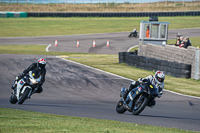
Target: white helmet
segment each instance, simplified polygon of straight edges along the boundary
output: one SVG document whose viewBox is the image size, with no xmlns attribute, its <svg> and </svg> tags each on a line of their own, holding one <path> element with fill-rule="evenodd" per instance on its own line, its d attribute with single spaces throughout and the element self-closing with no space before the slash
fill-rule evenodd
<svg viewBox="0 0 200 133">
<path fill-rule="evenodd" d="M 156 71 L 155 75 L 156 81 L 160 83 L 163 82 L 164 82 L 165 76 L 164 72 L 162 71 L 158 71 L 160 70 Z"/>
</svg>

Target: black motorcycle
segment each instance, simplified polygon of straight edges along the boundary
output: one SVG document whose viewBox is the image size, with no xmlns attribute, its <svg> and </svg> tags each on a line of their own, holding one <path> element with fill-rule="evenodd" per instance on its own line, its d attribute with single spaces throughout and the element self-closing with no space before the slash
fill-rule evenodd
<svg viewBox="0 0 200 133">
<path fill-rule="evenodd" d="M 121 96 L 121 98 L 116 107 L 116 109 L 117 113 L 123 114 L 124 112 L 128 110 L 128 111 L 132 112 L 133 115 L 138 115 L 143 111 L 146 106 L 152 102 L 152 99 L 155 99 L 158 95 L 159 90 L 153 85 L 149 82 L 151 81 L 147 81 L 146 83 L 138 85 L 138 86 L 129 92 L 124 102 L 123 97 L 123 96 L 126 90 L 126 89 L 124 86 L 121 90 L 120 98 Z"/>
<path fill-rule="evenodd" d="M 137 38 L 138 37 L 137 33 L 138 34 L 136 30 L 135 32 L 131 32 L 128 36 L 130 39 L 130 37 L 134 37 Z"/>
</svg>

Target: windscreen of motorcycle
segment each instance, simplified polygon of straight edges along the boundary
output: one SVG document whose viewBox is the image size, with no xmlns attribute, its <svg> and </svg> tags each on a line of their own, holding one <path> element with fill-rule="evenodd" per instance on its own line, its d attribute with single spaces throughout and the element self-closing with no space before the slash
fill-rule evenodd
<svg viewBox="0 0 200 133">
<path fill-rule="evenodd" d="M 41 72 L 36 70 L 32 70 L 34 71 L 29 71 L 29 74 L 30 78 L 35 79 L 38 83 L 41 79 Z"/>
</svg>

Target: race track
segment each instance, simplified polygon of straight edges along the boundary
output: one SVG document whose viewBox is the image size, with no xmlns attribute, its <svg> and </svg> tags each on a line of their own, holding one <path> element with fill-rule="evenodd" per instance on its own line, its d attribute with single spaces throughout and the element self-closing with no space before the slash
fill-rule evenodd
<svg viewBox="0 0 200 133">
<path fill-rule="evenodd" d="M 25 45 L 42 44 L 47 45 L 52 44 L 52 45 L 49 49 L 49 51 L 68 52 L 76 52 L 87 53 L 108 54 L 118 54 L 118 52 L 122 52 L 126 51 L 131 47 L 139 44 L 139 42 L 138 38 L 128 38 L 129 32 L 122 32 L 118 33 L 112 33 L 94 34 L 74 35 L 53 36 L 31 37 L 16 37 L 0 38 L 0 45 Z M 175 39 L 177 34 L 179 33 L 185 37 L 187 36 L 190 37 L 196 37 L 200 36 L 200 29 L 180 29 L 178 30 L 169 30 L 168 37 L 170 39 Z M 54 47 L 55 41 L 56 39 L 58 43 L 58 47 Z M 79 39 L 80 47 L 76 48 L 77 42 Z M 106 44 L 108 40 L 110 45 L 111 46 L 107 47 L 106 48 Z M 93 46 L 93 41 L 95 41 L 96 46 L 94 49 Z"/>
<path fill-rule="evenodd" d="M 164 92 L 163 98 L 157 99 L 156 107 L 152 108 L 147 107 L 139 116 L 134 116 L 127 112 L 124 114 L 117 114 L 115 110 L 116 105 L 119 99 L 120 89 L 123 86 L 128 87 L 131 81 L 129 80 L 87 67 L 65 60 L 63 60 L 54 56 L 43 56 L 47 61 L 47 70 L 46 81 L 43 87 L 45 92 L 33 95 L 31 99 L 26 101 L 23 105 L 13 105 L 9 103 L 9 99 L 11 90 L 10 88 L 15 76 L 19 75 L 26 67 L 37 60 L 41 56 L 37 55 L 22 55 L 0 54 L 0 74 L 1 72 L 0 81 L 0 107 L 10 108 L 34 111 L 55 114 L 93 118 L 114 120 L 133 123 L 153 125 L 167 127 L 175 127 L 180 129 L 200 131 L 200 99 L 181 96 L 167 92 Z M 129 46 L 125 42 L 123 46 L 121 43 L 122 50 Z M 114 49 L 121 49 L 119 48 L 114 48 L 121 44 L 113 44 Z M 60 36 L 64 41 L 67 36 Z M 17 38 L 22 41 L 23 43 L 24 38 Z M 110 35 L 111 37 L 114 34 L 121 34 L 119 33 L 114 33 Z M 84 51 L 90 51 L 86 47 Z M 114 50 L 113 55 L 118 52 Z M 100 38 L 96 40 L 104 41 Z M 110 39 L 111 38 L 108 33 L 107 35 Z M 87 42 L 87 37 L 84 38 Z M 60 47 L 58 45 L 55 49 Z M 126 38 L 125 40 L 130 40 Z"/>
</svg>

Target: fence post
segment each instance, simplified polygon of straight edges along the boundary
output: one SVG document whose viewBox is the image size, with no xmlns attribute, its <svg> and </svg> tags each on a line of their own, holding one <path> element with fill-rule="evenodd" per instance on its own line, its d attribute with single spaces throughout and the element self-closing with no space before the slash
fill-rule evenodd
<svg viewBox="0 0 200 133">
<path fill-rule="evenodd" d="M 195 68 L 194 75 L 194 79 L 197 80 L 199 79 L 199 61 L 200 57 L 199 59 L 200 51 L 199 49 L 196 49 L 195 56 Z"/>
</svg>

